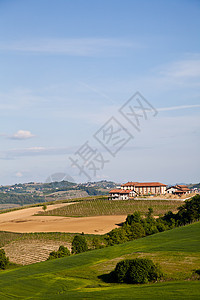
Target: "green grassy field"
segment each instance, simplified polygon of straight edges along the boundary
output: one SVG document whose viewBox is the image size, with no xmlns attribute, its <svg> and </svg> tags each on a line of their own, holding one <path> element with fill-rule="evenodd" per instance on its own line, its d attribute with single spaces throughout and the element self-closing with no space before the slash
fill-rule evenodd
<svg viewBox="0 0 200 300">
<path fill-rule="evenodd" d="M 47 212 L 40 213 L 40 215 L 56 216 L 77 217 L 84 217 L 106 215 L 125 215 L 133 213 L 135 211 L 140 211 L 143 215 L 147 212 L 149 207 L 152 207 L 154 211 L 154 215 L 162 215 L 170 210 L 172 211 L 176 211 L 178 207 L 182 205 L 184 201 L 176 200 L 128 200 L 124 201 L 122 200 L 116 201 L 110 200 L 102 200 L 97 199 L 93 200 L 89 200 L 78 203 L 64 207 L 55 209 Z"/>
<path fill-rule="evenodd" d="M 193 270 L 200 268 L 200 256 L 199 252 L 200 248 L 200 222 L 174 229 L 123 244 L 92 251 L 69 257 L 27 266 L 12 270 L 0 271 L 0 299 L 107 299 L 167 299 L 200 299 L 200 280 L 194 280 L 193 275 Z M 152 284 L 136 285 L 119 284 L 109 283 L 102 279 L 114 268 L 117 262 L 124 258 L 133 258 L 135 257 L 144 257 L 151 258 L 155 262 L 159 262 L 164 273 L 164 281 Z"/>
</svg>

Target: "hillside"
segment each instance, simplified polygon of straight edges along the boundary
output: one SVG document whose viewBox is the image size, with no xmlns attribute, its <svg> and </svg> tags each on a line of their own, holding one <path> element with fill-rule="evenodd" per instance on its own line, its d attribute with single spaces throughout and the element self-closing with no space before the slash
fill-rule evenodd
<svg viewBox="0 0 200 300">
<path fill-rule="evenodd" d="M 66 199 L 79 198 L 90 196 L 104 195 L 108 195 L 109 188 L 110 189 L 117 186 L 114 182 L 107 181 L 91 182 L 83 184 L 78 184 L 66 181 L 58 181 L 60 182 L 40 183 L 35 183 L 33 182 L 21 184 L 17 184 L 9 186 L 0 186 L 0 209 L 3 209 L 5 204 L 7 205 L 5 208 L 13 206 L 13 204 L 21 205 L 34 204 L 49 201 L 62 200 Z"/>
<path fill-rule="evenodd" d="M 181 299 L 199 299 L 200 295 L 200 281 L 188 280 L 192 278 L 192 273 L 194 269 L 199 269 L 200 261 L 199 248 L 200 250 L 200 222 L 167 231 L 130 242 L 98 250 L 91 251 L 78 255 L 31 265 L 17 269 L 0 272 L 0 295 L 1 299 L 12 299 L 16 298 L 29 299 L 115 299 Z M 153 284 L 137 285 L 115 284 L 106 282 L 106 274 L 113 270 L 117 262 L 124 258 L 132 258 L 135 257 L 145 257 L 150 258 L 155 262 L 159 262 L 165 275 L 165 282 L 162 282 Z"/>
</svg>

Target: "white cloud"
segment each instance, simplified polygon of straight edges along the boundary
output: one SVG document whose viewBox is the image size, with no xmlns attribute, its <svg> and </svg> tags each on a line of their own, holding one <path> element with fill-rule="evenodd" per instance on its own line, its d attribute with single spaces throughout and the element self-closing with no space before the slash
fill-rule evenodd
<svg viewBox="0 0 200 300">
<path fill-rule="evenodd" d="M 61 54 L 77 56 L 87 56 L 100 54 L 105 53 L 107 54 L 110 50 L 115 50 L 125 48 L 141 48 L 142 46 L 136 43 L 124 40 L 119 39 L 107 38 L 67 38 L 63 39 L 53 38 L 54 39 L 46 38 L 41 39 L 29 40 L 16 41 L 18 42 L 2 43 L 0 45 L 0 50 L 25 52 L 40 53 Z"/>
<path fill-rule="evenodd" d="M 29 131 L 22 130 L 18 130 L 13 136 L 10 137 L 13 139 L 22 140 L 31 138 L 35 136 L 36 135 L 34 135 Z"/>
</svg>

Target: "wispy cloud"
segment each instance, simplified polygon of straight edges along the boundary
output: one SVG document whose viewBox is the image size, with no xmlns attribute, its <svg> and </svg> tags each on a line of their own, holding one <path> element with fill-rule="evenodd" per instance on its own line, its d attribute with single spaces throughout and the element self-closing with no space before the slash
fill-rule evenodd
<svg viewBox="0 0 200 300">
<path fill-rule="evenodd" d="M 161 70 L 161 75 L 163 75 L 169 77 L 179 78 L 190 77 L 199 77 L 200 75 L 200 59 L 196 58 L 198 59 L 188 59 L 180 61 L 175 62 L 170 64 L 162 71 Z"/>
<path fill-rule="evenodd" d="M 193 105 L 187 105 L 173 106 L 169 107 L 157 108 L 157 111 L 167 111 L 180 110 L 185 109 L 196 108 L 200 108 L 200 104 L 197 104 Z"/>
<path fill-rule="evenodd" d="M 27 52 L 38 53 L 61 54 L 77 56 L 88 56 L 100 54 L 104 53 L 108 54 L 112 50 L 118 51 L 117 49 L 129 48 L 133 48 L 137 49 L 143 47 L 139 43 L 135 43 L 125 40 L 121 39 L 105 38 L 67 38 L 61 39 L 55 38 L 51 39 L 47 38 L 43 38 L 45 39 L 25 40 L 18 41 L 12 42 L 0 42 L 0 50 L 10 51 Z"/>
<path fill-rule="evenodd" d="M 49 155 L 63 155 L 72 153 L 75 149 L 71 148 L 62 148 L 44 147 L 28 147 L 30 148 L 14 149 L 13 149 L 5 151 L 0 151 L 0 159 L 6 160 L 19 158 L 22 157 L 32 156 Z"/>
</svg>

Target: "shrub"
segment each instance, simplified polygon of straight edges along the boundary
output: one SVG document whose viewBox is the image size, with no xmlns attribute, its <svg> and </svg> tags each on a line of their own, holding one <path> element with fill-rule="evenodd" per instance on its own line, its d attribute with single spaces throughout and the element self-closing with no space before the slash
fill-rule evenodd
<svg viewBox="0 0 200 300">
<path fill-rule="evenodd" d="M 111 246 L 117 244 L 123 243 L 127 241 L 128 241 L 127 233 L 126 232 L 125 228 L 121 227 L 123 228 L 116 228 L 114 229 L 106 235 L 105 239 L 106 239 L 108 245 Z"/>
<path fill-rule="evenodd" d="M 135 222 L 135 224 L 134 222 L 131 226 L 129 225 L 123 225 L 124 230 L 126 230 L 126 235 L 128 238 L 128 240 L 131 240 L 140 238 L 146 236 L 145 231 L 142 224 L 140 223 Z"/>
<path fill-rule="evenodd" d="M 104 247 L 101 242 L 99 238 L 98 237 L 94 237 L 92 240 L 92 249 L 100 249 Z"/>
<path fill-rule="evenodd" d="M 142 221 L 141 213 L 137 211 L 135 212 L 131 215 L 128 215 L 125 222 L 126 224 L 131 225 L 136 222 L 137 223 L 143 222 Z"/>
<path fill-rule="evenodd" d="M 73 240 L 72 243 L 72 253 L 76 254 L 84 252 L 88 250 L 88 246 L 85 238 L 84 235 L 76 235 Z"/>
<path fill-rule="evenodd" d="M 146 283 L 154 281 L 156 281 L 162 277 L 162 273 L 159 266 L 154 264 L 150 259 L 144 259 L 136 258 L 136 259 L 120 261 L 116 266 L 115 270 L 114 271 L 114 277 L 117 282 L 122 283 Z"/>
<path fill-rule="evenodd" d="M 63 246 L 64 245 L 61 245 L 58 250 L 59 251 L 52 251 L 49 255 L 48 260 L 59 258 L 67 256 L 70 256 L 70 252 L 68 248 Z"/>
<path fill-rule="evenodd" d="M 176 217 L 178 221 L 178 225 L 184 225 L 192 222 L 197 221 L 200 219 L 200 195 L 196 195 L 190 200 L 186 200 L 184 205 L 180 206 L 178 210 L 179 210 L 176 216 Z"/>
<path fill-rule="evenodd" d="M 0 269 L 5 269 L 9 263 L 9 258 L 7 257 L 6 256 L 4 249 L 0 249 Z"/>
</svg>

